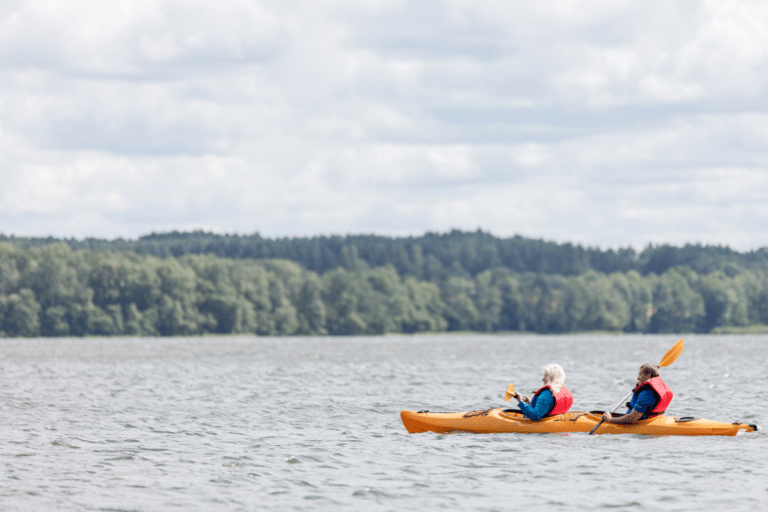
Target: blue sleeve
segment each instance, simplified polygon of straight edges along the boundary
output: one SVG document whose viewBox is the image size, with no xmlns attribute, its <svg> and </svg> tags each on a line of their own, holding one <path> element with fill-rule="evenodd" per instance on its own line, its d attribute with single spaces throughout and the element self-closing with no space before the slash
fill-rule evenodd
<svg viewBox="0 0 768 512">
<path fill-rule="evenodd" d="M 633 401 L 632 408 L 633 409 L 640 412 L 644 415 L 651 412 L 656 403 L 656 397 L 654 393 L 650 389 L 646 389 L 641 391 Z"/>
<path fill-rule="evenodd" d="M 526 417 L 534 421 L 539 421 L 548 414 L 554 408 L 555 400 L 550 390 L 546 389 L 534 396 L 530 405 L 522 401 L 518 403 L 521 410 Z"/>
</svg>

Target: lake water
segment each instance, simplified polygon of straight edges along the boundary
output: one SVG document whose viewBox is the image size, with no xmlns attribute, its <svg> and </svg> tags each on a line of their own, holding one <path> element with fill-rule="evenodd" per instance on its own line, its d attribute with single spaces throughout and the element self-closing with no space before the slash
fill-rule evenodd
<svg viewBox="0 0 768 512">
<path fill-rule="evenodd" d="M 532 507 L 545 510 L 761 510 L 768 504 L 768 436 L 765 431 L 730 437 L 654 437 L 630 435 L 408 434 L 398 417 L 401 410 L 462 411 L 500 406 L 508 383 L 527 393 L 540 386 L 541 367 L 553 361 L 563 365 L 574 400 L 573 410 L 610 409 L 633 387 L 640 363 L 659 361 L 681 336 L 513 336 L 438 335 L 358 338 L 276 338 L 230 337 L 155 339 L 0 339 L 0 410 L 1 447 L 0 510 L 198 511 L 301 510 L 453 510 L 506 511 Z M 668 414 L 768 425 L 768 336 L 685 336 L 685 352 L 661 374 L 676 393 Z"/>
</svg>

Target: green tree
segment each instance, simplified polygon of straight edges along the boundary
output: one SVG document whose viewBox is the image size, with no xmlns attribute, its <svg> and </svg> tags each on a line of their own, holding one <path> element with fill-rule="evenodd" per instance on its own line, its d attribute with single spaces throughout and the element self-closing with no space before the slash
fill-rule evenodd
<svg viewBox="0 0 768 512">
<path fill-rule="evenodd" d="M 157 330 L 158 316 L 157 308 L 146 308 L 143 312 L 139 310 L 135 303 L 131 303 L 125 307 L 124 324 L 123 333 L 135 336 L 155 336 L 161 333 Z"/>
<path fill-rule="evenodd" d="M 654 291 L 654 313 L 649 328 L 651 332 L 696 332 L 701 330 L 705 313 L 703 297 L 690 285 L 696 276 L 694 272 L 684 267 L 677 267 L 660 275 Z"/>
<path fill-rule="evenodd" d="M 748 322 L 747 295 L 740 281 L 729 278 L 723 271 L 718 271 L 699 278 L 699 291 L 703 299 L 705 312 L 702 324 L 702 330 L 708 332 L 719 326 L 746 326 Z"/>
<path fill-rule="evenodd" d="M 616 272 L 609 276 L 614 289 L 619 293 L 628 307 L 629 318 L 624 328 L 625 332 L 648 332 L 654 310 L 653 299 L 653 289 L 658 278 L 654 275 L 643 278 L 637 271 L 631 271 L 625 274 Z"/>
<path fill-rule="evenodd" d="M 330 334 L 345 335 L 380 334 L 387 331 L 386 306 L 381 300 L 381 294 L 377 293 L 366 278 L 366 274 L 349 272 L 343 269 L 339 268 L 324 274 L 323 279 L 324 288 L 323 300 L 326 305 L 328 330 Z"/>
<path fill-rule="evenodd" d="M 567 332 L 572 323 L 572 319 L 568 312 L 569 289 L 566 285 L 566 280 L 560 276 L 551 276 L 543 274 L 526 274 L 521 283 L 521 293 L 525 310 L 525 329 L 541 333 L 558 333 Z"/>
<path fill-rule="evenodd" d="M 191 311 L 190 304 L 177 299 L 172 298 L 167 295 L 163 295 L 157 308 L 157 329 L 159 333 L 164 336 L 168 336 L 189 335 L 198 334 L 200 325 L 196 320 L 208 320 L 208 325 L 209 329 L 214 328 L 215 319 L 195 318 L 199 316 L 196 311 Z"/>
<path fill-rule="evenodd" d="M 444 315 L 446 307 L 440 296 L 440 289 L 432 283 L 421 282 L 412 277 L 405 277 L 403 284 L 405 295 L 403 301 L 402 314 L 398 331 L 407 333 L 428 332 L 442 332 L 448 328 L 448 323 Z"/>
<path fill-rule="evenodd" d="M 630 321 L 630 306 L 622 289 L 623 283 L 616 283 L 614 275 L 608 276 L 591 271 L 574 278 L 580 285 L 584 295 L 582 299 L 587 306 L 587 310 L 583 316 L 580 327 L 585 330 L 616 331 L 622 331 L 627 327 Z"/>
<path fill-rule="evenodd" d="M 48 308 L 43 312 L 41 324 L 41 334 L 44 336 L 61 337 L 70 336 L 70 329 L 67 308 L 61 305 L 58 306 L 52 306 Z"/>
<path fill-rule="evenodd" d="M 322 299 L 322 284 L 318 276 L 314 272 L 309 272 L 303 282 L 297 298 L 296 307 L 298 326 L 297 333 L 305 335 L 318 335 L 327 334 L 326 323 L 326 309 Z"/>
<path fill-rule="evenodd" d="M 17 256 L 18 250 L 6 243 L 0 243 L 0 296 L 8 295 L 17 291 L 21 275 L 18 269 L 16 261 L 13 256 Z"/>
<path fill-rule="evenodd" d="M 498 288 L 500 293 L 501 303 L 501 309 L 499 313 L 499 320 L 498 329 L 508 331 L 515 331 L 524 330 L 525 321 L 523 312 L 524 312 L 523 298 L 520 291 L 519 278 L 508 270 L 499 268 L 492 271 L 492 279 Z"/>
<path fill-rule="evenodd" d="M 281 279 L 274 279 L 270 284 L 270 296 L 272 304 L 272 312 L 275 322 L 275 327 L 277 335 L 290 335 L 296 333 L 299 327 L 298 315 L 296 309 L 290 300 L 288 290 Z"/>
<path fill-rule="evenodd" d="M 448 321 L 448 330 L 455 331 L 460 331 L 471 330 L 473 326 L 477 324 L 480 318 L 480 315 L 472 299 L 475 292 L 475 285 L 474 281 L 460 277 L 453 277 L 448 279 L 442 291 L 443 300 L 446 306 L 445 309 L 446 320 Z"/>
<path fill-rule="evenodd" d="M 493 275 L 491 271 L 486 271 L 475 276 L 474 299 L 475 307 L 478 313 L 477 318 L 474 324 L 474 329 L 483 332 L 493 332 L 499 328 L 501 321 L 501 313 L 504 306 L 501 289 L 497 286 Z"/>
<path fill-rule="evenodd" d="M 4 314 L 0 320 L 0 330 L 5 336 L 20 337 L 34 337 L 40 335 L 40 324 L 39 320 L 40 306 L 36 300 L 33 291 L 27 288 L 23 288 L 17 293 L 13 293 L 6 297 L 0 305 L 0 312 Z"/>
</svg>

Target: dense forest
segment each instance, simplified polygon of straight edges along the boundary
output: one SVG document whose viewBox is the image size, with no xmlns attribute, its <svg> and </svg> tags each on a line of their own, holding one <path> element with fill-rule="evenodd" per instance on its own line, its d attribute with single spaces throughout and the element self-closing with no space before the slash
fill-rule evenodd
<svg viewBox="0 0 768 512">
<path fill-rule="evenodd" d="M 452 276 L 473 277 L 485 271 L 501 267 L 517 273 L 527 272 L 575 276 L 590 271 L 605 273 L 637 271 L 642 275 L 661 274 L 677 266 L 687 266 L 699 274 L 707 274 L 720 270 L 732 275 L 744 270 L 768 271 L 768 247 L 742 254 L 725 247 L 686 245 L 680 248 L 667 245 L 649 246 L 639 253 L 630 247 L 617 250 L 603 250 L 522 237 L 499 238 L 482 231 L 469 232 L 454 230 L 448 233 L 428 233 L 422 236 L 396 238 L 373 235 L 321 236 L 305 238 L 263 238 L 258 233 L 251 235 L 221 235 L 199 231 L 184 233 L 175 232 L 149 235 L 133 240 L 23 238 L 0 235 L 0 239 L 22 249 L 44 246 L 64 241 L 71 249 L 98 251 L 108 250 L 152 255 L 163 258 L 195 254 L 209 254 L 230 259 L 283 259 L 296 262 L 304 268 L 321 274 L 340 267 L 349 268 L 352 263 L 361 263 L 370 268 L 392 265 L 399 274 L 438 283 Z"/>
<path fill-rule="evenodd" d="M 649 247 L 638 255 L 631 249 L 608 251 L 522 238 L 500 239 L 484 232 L 455 232 L 408 238 L 360 236 L 281 239 L 202 233 L 153 234 L 134 241 L 89 239 L 85 241 L 0 237 L 0 336 L 64 336 L 109 335 L 160 336 L 218 333 L 250 333 L 260 335 L 350 335 L 458 331 L 560 333 L 594 331 L 650 333 L 701 332 L 768 323 L 768 254 L 764 249 L 744 254 L 720 247 Z"/>
</svg>

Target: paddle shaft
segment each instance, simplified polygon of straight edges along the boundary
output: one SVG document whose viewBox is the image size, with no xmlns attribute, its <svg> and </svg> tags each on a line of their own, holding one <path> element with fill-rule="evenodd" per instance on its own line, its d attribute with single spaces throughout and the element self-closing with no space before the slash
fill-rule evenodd
<svg viewBox="0 0 768 512">
<path fill-rule="evenodd" d="M 616 411 L 632 394 L 634 390 L 628 393 L 610 412 L 612 413 Z M 589 432 L 589 436 L 590 435 L 598 429 L 602 424 L 605 420 L 601 419 L 597 425 Z"/>
<path fill-rule="evenodd" d="M 631 391 L 609 412 L 615 412 L 621 405 L 625 403 L 627 399 L 631 396 L 634 391 L 635 390 Z"/>
</svg>

